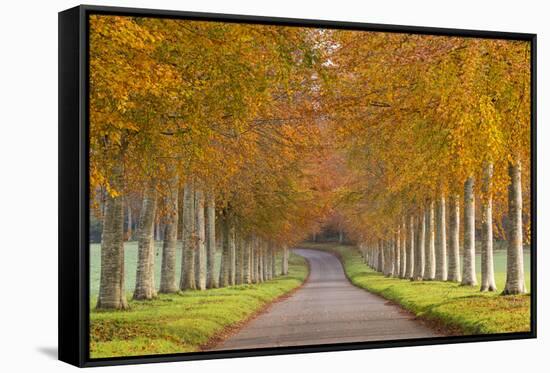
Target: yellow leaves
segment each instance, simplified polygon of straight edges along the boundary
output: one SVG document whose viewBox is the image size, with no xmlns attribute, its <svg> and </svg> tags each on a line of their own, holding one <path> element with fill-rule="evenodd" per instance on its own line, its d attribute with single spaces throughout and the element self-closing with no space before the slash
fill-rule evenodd
<svg viewBox="0 0 550 373">
<path fill-rule="evenodd" d="M 248 229 L 289 240 L 316 228 L 315 215 L 325 216 L 336 202 L 342 202 L 360 224 L 370 221 L 381 232 L 411 205 L 419 203 L 441 190 L 456 188 L 467 174 L 479 172 L 481 160 L 491 158 L 499 166 L 513 151 L 528 159 L 529 133 L 528 47 L 504 41 L 317 29 L 144 18 L 93 16 L 90 20 L 90 112 L 91 184 L 105 189 L 113 197 L 123 193 L 110 187 L 108 170 L 123 150 L 125 188 L 139 194 L 145 179 L 154 173 L 159 179 L 171 176 L 169 165 L 217 192 L 220 206 L 230 206 Z M 498 189 L 505 182 L 499 174 L 495 178 Z"/>
<path fill-rule="evenodd" d="M 495 160 L 495 170 L 511 154 L 529 154 L 529 107 L 520 97 L 525 93 L 519 82 L 528 82 L 529 69 L 525 52 L 525 43 L 516 44 L 512 41 L 358 32 L 348 31 L 342 32 L 334 31 L 338 46 L 331 55 L 332 79 L 327 83 L 324 108 L 331 115 L 334 138 L 349 160 L 346 165 L 356 181 L 350 193 L 356 192 L 347 212 L 355 216 L 369 206 L 368 220 L 381 226 L 393 224 L 397 214 L 401 214 L 407 207 L 431 197 L 437 189 L 459 190 L 466 175 L 478 172 L 484 159 Z M 507 182 L 495 174 L 495 182 L 500 189 Z M 365 103 L 389 103 L 383 110 Z M 362 195 L 363 202 L 358 206 L 357 195 Z"/>
</svg>

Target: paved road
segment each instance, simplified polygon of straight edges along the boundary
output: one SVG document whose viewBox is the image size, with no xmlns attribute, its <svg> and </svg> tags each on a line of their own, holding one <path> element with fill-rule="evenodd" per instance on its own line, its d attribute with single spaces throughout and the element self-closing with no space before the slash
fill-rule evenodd
<svg viewBox="0 0 550 373">
<path fill-rule="evenodd" d="M 311 270 L 309 280 L 289 298 L 276 303 L 234 335 L 215 348 L 219 350 L 273 347 L 351 342 L 389 340 L 437 336 L 435 332 L 420 323 L 398 306 L 388 304 L 384 299 L 352 285 L 345 276 L 340 262 L 334 255 L 322 251 L 305 249 L 294 249 L 295 253 L 304 257 L 309 261 Z"/>
</svg>

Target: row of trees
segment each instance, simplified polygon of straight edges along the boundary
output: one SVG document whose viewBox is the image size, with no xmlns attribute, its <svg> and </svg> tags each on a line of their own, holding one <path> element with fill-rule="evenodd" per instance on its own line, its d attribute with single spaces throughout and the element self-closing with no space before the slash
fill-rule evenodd
<svg viewBox="0 0 550 373">
<path fill-rule="evenodd" d="M 139 202 L 137 277 L 133 298 L 137 300 L 152 299 L 159 292 L 167 293 L 262 281 L 275 275 L 275 254 L 281 251 L 283 275 L 288 272 L 288 246 L 301 240 L 318 224 L 314 217 L 324 215 L 323 182 L 318 176 L 324 152 L 316 119 L 316 104 L 319 94 L 320 52 L 315 32 L 296 28 L 145 18 L 101 16 L 90 17 L 90 189 L 93 196 L 92 209 L 102 224 L 100 291 L 97 305 L 98 309 L 123 309 L 127 307 L 124 279 L 124 228 L 125 212 L 132 203 Z M 154 275 L 155 262 L 154 233 L 155 224 L 164 228 L 160 284 L 155 284 Z M 176 275 L 176 248 L 182 247 L 181 278 Z M 216 277 L 215 254 L 220 248 L 222 252 L 220 275 Z"/>
<path fill-rule="evenodd" d="M 343 31 L 333 33 L 334 46 L 330 61 L 339 78 L 328 95 L 327 104 L 334 108 L 332 118 L 349 177 L 339 196 L 347 231 L 362 245 L 368 264 L 387 274 L 418 280 L 458 281 L 465 285 L 476 285 L 475 260 L 475 236 L 481 239 L 481 291 L 496 291 L 493 267 L 493 241 L 497 237 L 508 241 L 507 276 L 504 294 L 524 294 L 523 245 L 530 240 L 530 51 L 528 42 L 383 33 L 360 33 Z M 476 224 L 481 234 L 476 235 Z"/>
<path fill-rule="evenodd" d="M 369 263 L 386 266 L 386 273 L 401 273 L 405 267 L 417 263 L 406 277 L 460 281 L 475 285 L 474 267 L 476 214 L 481 228 L 482 258 L 482 290 L 495 290 L 492 260 L 492 246 L 494 235 L 509 240 L 506 294 L 524 293 L 522 245 L 529 240 L 530 166 L 530 50 L 527 42 L 241 24 L 95 15 L 90 18 L 90 188 L 93 210 L 102 225 L 100 293 L 97 308 L 120 309 L 127 307 L 124 280 L 124 238 L 125 214 L 139 204 L 137 277 L 134 299 L 154 298 L 158 286 L 154 282 L 154 226 L 164 227 L 160 291 L 169 292 L 260 281 L 273 275 L 273 253 L 290 246 L 318 230 L 329 211 L 341 236 L 362 243 Z M 179 282 L 174 268 L 177 245 L 182 248 L 182 267 Z M 220 277 L 216 278 L 214 254 L 219 247 L 222 251 Z M 463 244 L 464 268 L 459 270 L 461 240 Z"/>
</svg>

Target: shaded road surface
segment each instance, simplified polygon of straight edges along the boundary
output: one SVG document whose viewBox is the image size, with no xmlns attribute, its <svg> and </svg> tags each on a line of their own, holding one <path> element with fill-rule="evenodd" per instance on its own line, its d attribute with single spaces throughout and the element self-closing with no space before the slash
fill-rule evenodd
<svg viewBox="0 0 550 373">
<path fill-rule="evenodd" d="M 290 297 L 273 305 L 265 312 L 250 322 L 234 335 L 216 347 L 216 350 L 255 348 L 369 341 L 389 340 L 438 336 L 435 332 L 420 323 L 398 306 L 387 304 L 384 299 L 352 285 L 346 278 L 340 261 L 333 255 L 323 251 L 304 249 L 294 249 L 294 252 L 306 258 L 310 264 L 310 276 L 307 282 Z"/>
</svg>

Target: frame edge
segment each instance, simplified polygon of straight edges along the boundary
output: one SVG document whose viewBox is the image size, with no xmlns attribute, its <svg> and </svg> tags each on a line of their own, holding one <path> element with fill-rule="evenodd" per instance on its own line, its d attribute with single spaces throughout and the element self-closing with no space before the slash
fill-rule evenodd
<svg viewBox="0 0 550 373">
<path fill-rule="evenodd" d="M 81 83 L 82 79 L 81 68 L 81 7 L 75 7 L 58 13 L 58 209 L 58 360 L 80 367 L 84 366 L 84 347 L 81 341 L 83 336 L 82 319 L 82 300 L 81 287 L 83 276 L 81 269 L 83 253 L 81 249 L 81 183 L 79 157 L 81 150 L 82 127 L 81 116 Z"/>
</svg>

